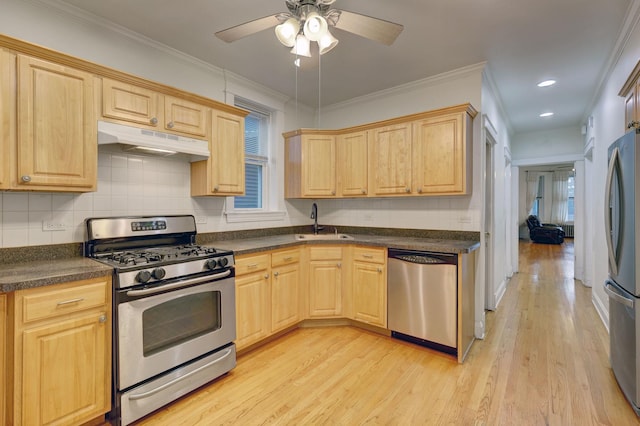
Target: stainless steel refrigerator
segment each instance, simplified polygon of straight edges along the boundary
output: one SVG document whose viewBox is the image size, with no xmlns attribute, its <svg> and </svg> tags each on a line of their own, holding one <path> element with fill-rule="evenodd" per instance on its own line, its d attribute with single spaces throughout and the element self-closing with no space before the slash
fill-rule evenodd
<svg viewBox="0 0 640 426">
<path fill-rule="evenodd" d="M 640 344 L 640 277 L 637 266 L 640 259 L 640 222 L 637 215 L 640 209 L 640 136 L 634 130 L 615 141 L 608 149 L 609 163 L 605 196 L 605 217 L 609 267 L 609 276 L 603 285 L 609 297 L 610 360 L 612 369 L 620 387 L 636 413 L 640 416 L 640 353 L 638 352 Z"/>
</svg>

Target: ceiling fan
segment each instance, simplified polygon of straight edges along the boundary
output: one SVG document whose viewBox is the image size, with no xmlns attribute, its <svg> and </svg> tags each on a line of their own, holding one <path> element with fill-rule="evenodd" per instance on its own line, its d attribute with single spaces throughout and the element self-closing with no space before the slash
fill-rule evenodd
<svg viewBox="0 0 640 426">
<path fill-rule="evenodd" d="M 333 48 L 339 42 L 329 31 L 329 27 L 334 27 L 390 46 L 402 31 L 404 27 L 399 24 L 353 12 L 330 8 L 336 0 L 284 0 L 289 12 L 279 13 L 243 23 L 215 33 L 217 37 L 227 42 L 232 42 L 275 26 L 276 36 L 282 44 L 288 47 L 292 47 L 292 53 L 304 56 L 310 56 L 309 49 L 309 41 L 317 41 L 320 54 L 324 54 Z"/>
</svg>

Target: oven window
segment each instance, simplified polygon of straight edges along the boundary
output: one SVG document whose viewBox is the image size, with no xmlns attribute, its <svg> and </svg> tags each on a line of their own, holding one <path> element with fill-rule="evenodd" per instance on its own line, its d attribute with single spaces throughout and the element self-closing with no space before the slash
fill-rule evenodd
<svg viewBox="0 0 640 426">
<path fill-rule="evenodd" d="M 143 352 L 145 357 L 181 344 L 186 341 L 214 331 L 221 328 L 221 291 L 209 291 L 185 296 L 162 303 L 143 312 Z"/>
</svg>

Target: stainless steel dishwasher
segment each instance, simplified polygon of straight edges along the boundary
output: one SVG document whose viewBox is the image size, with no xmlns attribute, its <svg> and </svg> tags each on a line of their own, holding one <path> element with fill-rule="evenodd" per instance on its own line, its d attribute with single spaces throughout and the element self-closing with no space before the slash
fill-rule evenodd
<svg viewBox="0 0 640 426">
<path fill-rule="evenodd" d="M 458 255 L 452 254 L 397 249 L 389 248 L 388 256 L 388 325 L 393 337 L 409 341 L 450 353 L 457 353 L 457 263 Z"/>
</svg>

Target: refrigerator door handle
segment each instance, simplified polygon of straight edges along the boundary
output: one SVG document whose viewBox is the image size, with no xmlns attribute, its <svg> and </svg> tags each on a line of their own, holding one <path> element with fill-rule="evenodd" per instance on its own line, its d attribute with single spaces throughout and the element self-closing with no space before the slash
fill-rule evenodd
<svg viewBox="0 0 640 426">
<path fill-rule="evenodd" d="M 616 255 L 614 251 L 612 235 L 611 210 L 610 212 L 611 193 L 613 182 L 613 176 L 616 170 L 619 159 L 619 149 L 616 147 L 613 151 L 609 164 L 605 190 L 605 212 L 606 240 L 608 251 L 608 257 L 611 270 L 614 275 L 618 275 L 618 268 Z"/>
<path fill-rule="evenodd" d="M 634 308 L 634 300 L 626 297 L 620 294 L 614 289 L 611 281 L 607 280 L 604 285 L 604 289 L 608 296 L 617 302 L 622 304 L 632 309 Z"/>
</svg>

